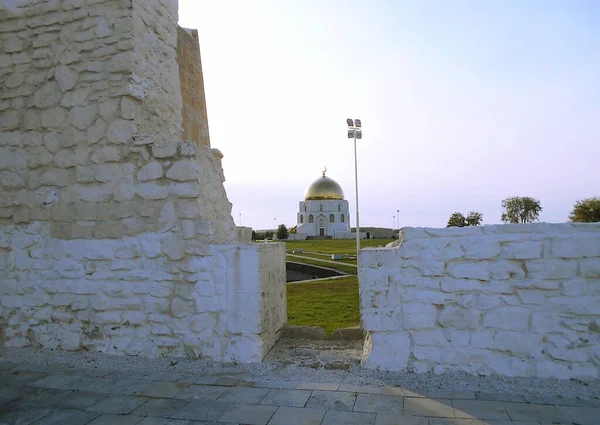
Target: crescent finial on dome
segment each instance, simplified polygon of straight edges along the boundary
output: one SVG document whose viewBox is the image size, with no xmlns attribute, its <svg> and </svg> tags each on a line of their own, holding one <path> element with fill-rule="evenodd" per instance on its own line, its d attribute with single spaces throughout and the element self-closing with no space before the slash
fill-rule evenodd
<svg viewBox="0 0 600 425">
<path fill-rule="evenodd" d="M 325 177 L 327 170 L 327 169 L 325 165 L 323 172 L 322 173 L 323 177 Z"/>
</svg>

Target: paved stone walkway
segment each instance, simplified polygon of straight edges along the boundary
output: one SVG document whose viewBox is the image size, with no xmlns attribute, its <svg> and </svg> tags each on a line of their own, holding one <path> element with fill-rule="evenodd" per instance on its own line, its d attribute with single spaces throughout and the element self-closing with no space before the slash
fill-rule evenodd
<svg viewBox="0 0 600 425">
<path fill-rule="evenodd" d="M 167 374 L 143 375 L 61 365 L 22 365 L 4 361 L 0 365 L 0 424 L 125 425 L 133 424 L 150 425 L 234 424 L 271 425 L 539 425 L 562 424 L 600 425 L 600 404 L 598 400 L 571 400 L 565 399 L 543 400 L 521 396 L 467 392 L 413 391 L 405 388 L 386 386 L 382 387 L 354 386 L 336 383 L 252 382 L 223 377 L 182 376 Z"/>
</svg>

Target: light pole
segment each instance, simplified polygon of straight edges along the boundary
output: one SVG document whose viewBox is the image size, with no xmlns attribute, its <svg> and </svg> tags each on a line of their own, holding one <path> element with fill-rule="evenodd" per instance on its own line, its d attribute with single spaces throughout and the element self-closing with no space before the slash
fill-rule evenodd
<svg viewBox="0 0 600 425">
<path fill-rule="evenodd" d="M 396 227 L 396 216 L 393 216 L 393 223 L 392 230 L 393 232 L 395 225 Z"/>
<path fill-rule="evenodd" d="M 399 232 L 399 220 L 400 222 L 399 217 L 399 210 L 398 208 L 396 216 L 397 218 L 398 223 L 397 228 Z"/>
<path fill-rule="evenodd" d="M 242 225 L 242 213 L 239 213 L 239 224 L 241 228 Z"/>
<path fill-rule="evenodd" d="M 360 119 L 353 119 L 347 118 L 348 132 L 348 138 L 353 138 L 354 142 L 355 175 L 355 185 L 356 207 L 356 236 L 357 262 L 358 260 L 358 255 L 360 248 L 360 236 L 359 213 L 359 206 L 358 185 L 357 162 L 357 156 L 356 139 L 362 139 L 362 127 Z"/>
<path fill-rule="evenodd" d="M 276 218 L 274 218 L 274 231 L 272 239 L 274 240 L 274 236 L 276 235 L 277 229 Z"/>
</svg>

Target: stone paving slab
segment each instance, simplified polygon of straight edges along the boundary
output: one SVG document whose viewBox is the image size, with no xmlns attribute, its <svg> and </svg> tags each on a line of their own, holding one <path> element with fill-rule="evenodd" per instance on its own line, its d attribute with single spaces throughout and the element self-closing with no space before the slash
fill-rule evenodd
<svg viewBox="0 0 600 425">
<path fill-rule="evenodd" d="M 210 386 L 196 385 L 190 385 L 190 386 L 178 394 L 173 397 L 180 399 L 198 399 L 211 400 L 216 401 L 227 389 L 227 387 Z"/>
<path fill-rule="evenodd" d="M 454 418 L 455 416 L 452 404 L 452 400 L 444 399 L 413 398 L 405 398 L 404 411 L 406 415 L 436 417 Z"/>
<path fill-rule="evenodd" d="M 223 402 L 235 403 L 248 404 L 259 404 L 269 391 L 268 389 L 258 388 L 231 387 L 227 389 L 216 401 Z"/>
<path fill-rule="evenodd" d="M 29 424 L 51 413 L 53 409 L 49 407 L 40 407 L 21 405 L 16 405 L 8 403 L 0 406 L 0 423 L 13 424 Z"/>
<path fill-rule="evenodd" d="M 508 420 L 510 419 L 502 402 L 496 401 L 466 400 L 452 400 L 455 416 L 459 418 L 489 419 L 504 420 Z"/>
<path fill-rule="evenodd" d="M 56 388 L 54 389 L 64 388 L 64 386 L 80 379 L 79 376 L 63 374 L 53 374 L 38 380 L 30 383 L 27 385 L 48 388 Z"/>
<path fill-rule="evenodd" d="M 93 420 L 87 425 L 134 425 L 140 423 L 144 419 L 143 417 L 127 415 L 106 414 L 102 414 Z M 156 419 L 162 420 L 162 418 L 158 418 Z"/>
<path fill-rule="evenodd" d="M 148 400 L 148 398 L 133 396 L 113 396 L 100 401 L 87 408 L 88 411 L 100 412 L 101 413 L 123 414 L 127 414 Z"/>
<path fill-rule="evenodd" d="M 369 394 L 358 394 L 355 402 L 354 411 L 358 412 L 373 413 L 394 413 L 398 415 L 402 415 L 404 410 L 404 398 L 396 396 L 389 396 Z"/>
<path fill-rule="evenodd" d="M 146 386 L 140 390 L 136 391 L 135 395 L 150 397 L 165 398 L 173 398 L 191 385 L 187 383 L 177 382 L 151 382 L 150 384 L 146 383 Z"/>
<path fill-rule="evenodd" d="M 232 405 L 231 403 L 226 403 L 207 400 L 193 400 L 179 410 L 171 415 L 172 418 L 202 421 L 216 421 L 222 417 L 225 413 L 231 409 Z"/>
<path fill-rule="evenodd" d="M 329 391 L 314 391 L 306 404 L 306 407 L 323 408 L 334 410 L 352 411 L 356 398 L 356 393 L 339 392 Z"/>
<path fill-rule="evenodd" d="M 302 390 L 312 390 L 333 391 L 337 391 L 340 385 L 339 383 L 303 383 L 295 385 L 295 389 Z"/>
<path fill-rule="evenodd" d="M 306 408 L 284 407 L 280 407 L 269 422 L 268 425 L 320 425 L 327 410 L 323 408 Z"/>
<path fill-rule="evenodd" d="M 344 411 L 328 410 L 323 418 L 322 425 L 374 425 L 376 416 L 374 413 L 368 413 L 350 412 Z"/>
<path fill-rule="evenodd" d="M 262 398 L 261 404 L 266 405 L 272 405 L 290 407 L 304 407 L 312 393 L 310 390 L 297 390 L 275 389 L 271 389 L 263 399 Z"/>
<path fill-rule="evenodd" d="M 101 414 L 99 413 L 90 411 L 86 411 L 70 409 L 59 409 L 53 411 L 47 415 L 35 422 L 35 424 L 39 423 L 45 425 L 85 425 Z"/>
<path fill-rule="evenodd" d="M 170 399 L 150 399 L 132 411 L 130 415 L 161 417 L 169 417 L 190 402 L 188 400 Z"/>
<path fill-rule="evenodd" d="M 253 405 L 236 404 L 231 408 L 219 419 L 219 422 L 230 422 L 241 423 L 251 425 L 266 425 L 279 407 L 274 406 L 260 405 L 259 406 Z"/>
<path fill-rule="evenodd" d="M 379 387 L 359 386 L 355 385 L 341 384 L 338 389 L 338 391 L 343 392 L 352 392 L 357 393 L 370 394 L 383 395 L 383 388 Z"/>
<path fill-rule="evenodd" d="M 375 425 L 428 425 L 430 421 L 435 418 L 430 418 L 414 416 L 398 416 L 398 414 L 392 413 L 377 413 L 375 423 Z"/>
<path fill-rule="evenodd" d="M 504 402 L 504 405 L 511 420 L 516 421 L 536 421 L 553 423 L 554 422 L 560 423 L 562 419 L 560 412 L 555 406 L 548 405 L 532 404 L 516 403 Z"/>
</svg>

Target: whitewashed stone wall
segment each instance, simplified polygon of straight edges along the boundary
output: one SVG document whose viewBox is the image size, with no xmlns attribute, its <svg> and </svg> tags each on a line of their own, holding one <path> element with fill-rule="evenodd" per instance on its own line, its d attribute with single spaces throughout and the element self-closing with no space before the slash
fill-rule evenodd
<svg viewBox="0 0 600 425">
<path fill-rule="evenodd" d="M 460 370 L 475 374 L 590 379 L 598 379 L 600 370 L 600 224 L 548 224 L 543 223 L 442 229 L 420 228 L 402 229 L 400 241 L 381 249 L 365 249 L 360 252 L 359 273 L 362 327 L 368 333 L 363 360 L 366 367 L 396 370 L 442 373 L 448 370 Z"/>
<path fill-rule="evenodd" d="M 196 141 L 182 141 L 182 103 L 177 60 L 177 2 L 173 0 L 23 0 L 0 3 L 0 337 L 9 346 L 37 345 L 50 348 L 83 349 L 115 353 L 173 356 L 185 355 L 225 361 L 260 361 L 275 341 L 286 320 L 285 293 L 285 257 L 283 244 L 260 246 L 241 243 L 224 188 L 220 152 Z"/>
</svg>

